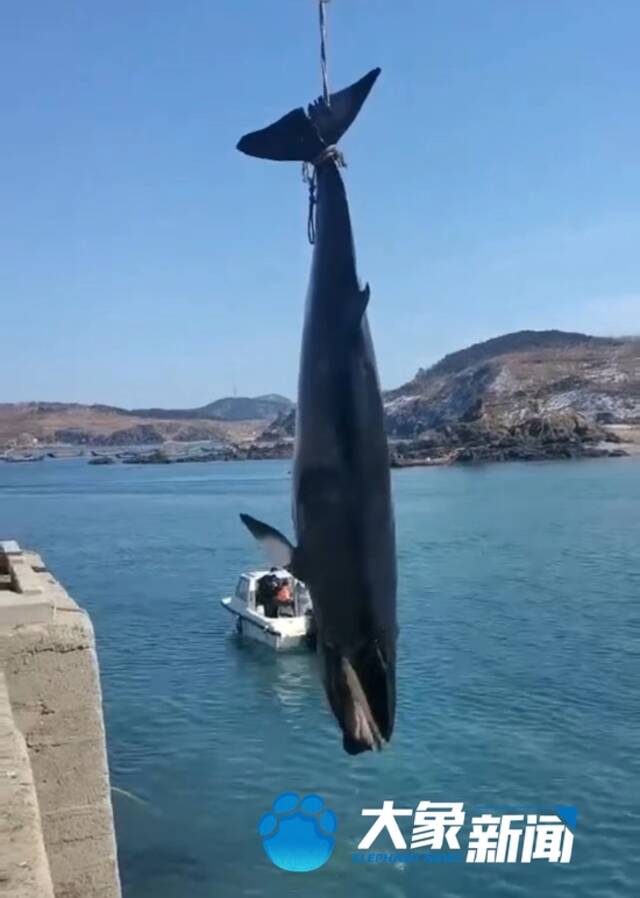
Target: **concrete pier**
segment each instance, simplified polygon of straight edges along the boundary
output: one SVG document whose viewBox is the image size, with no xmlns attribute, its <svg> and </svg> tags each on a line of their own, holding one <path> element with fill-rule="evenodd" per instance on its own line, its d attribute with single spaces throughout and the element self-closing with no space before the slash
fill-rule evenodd
<svg viewBox="0 0 640 898">
<path fill-rule="evenodd" d="M 79 608 L 50 573 L 37 553 L 22 551 L 13 542 L 0 542 L 0 897 L 7 898 L 121 898 L 107 761 L 99 675 L 92 624 L 86 612 Z"/>
</svg>

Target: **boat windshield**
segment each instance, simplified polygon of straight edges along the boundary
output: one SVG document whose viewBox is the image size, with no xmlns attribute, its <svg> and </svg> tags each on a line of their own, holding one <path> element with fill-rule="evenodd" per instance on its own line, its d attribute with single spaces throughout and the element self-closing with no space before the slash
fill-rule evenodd
<svg viewBox="0 0 640 898">
<path fill-rule="evenodd" d="M 297 614 L 301 615 L 306 613 L 306 611 L 310 609 L 312 604 L 309 592 L 305 584 L 300 581 L 295 581 L 295 601 Z"/>
<path fill-rule="evenodd" d="M 235 593 L 236 597 L 248 604 L 249 602 L 249 579 L 244 575 L 239 578 L 237 585 Z"/>
</svg>

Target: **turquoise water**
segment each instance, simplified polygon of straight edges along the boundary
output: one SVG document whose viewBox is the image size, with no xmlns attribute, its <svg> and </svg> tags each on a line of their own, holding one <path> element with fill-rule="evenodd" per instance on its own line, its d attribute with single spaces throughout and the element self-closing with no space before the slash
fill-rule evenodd
<svg viewBox="0 0 640 898">
<path fill-rule="evenodd" d="M 113 794 L 125 898 L 211 898 L 215 896 L 377 896 L 573 896 L 637 895 L 640 824 L 640 704 L 638 699 L 640 610 L 640 462 L 623 460 L 394 471 L 400 570 L 399 700 L 396 733 L 389 749 L 378 755 L 346 756 L 319 686 L 313 655 L 278 656 L 235 640 L 218 598 L 230 590 L 239 571 L 263 560 L 236 517 L 242 509 L 289 531 L 289 463 L 266 462 L 148 467 L 91 467 L 79 461 L 0 466 L 0 535 L 37 548 L 74 597 L 92 613 L 102 669 L 112 784 L 140 799 Z M 568 865 L 358 865 L 350 857 L 367 828 L 359 810 L 378 806 L 386 798 L 408 808 L 425 799 L 480 805 L 577 805 L 579 817 L 572 862 Z M 309 874 L 287 874 L 269 864 L 255 829 L 276 796 L 288 790 L 319 793 L 336 813 L 339 828 L 335 853 L 323 869 Z"/>
</svg>

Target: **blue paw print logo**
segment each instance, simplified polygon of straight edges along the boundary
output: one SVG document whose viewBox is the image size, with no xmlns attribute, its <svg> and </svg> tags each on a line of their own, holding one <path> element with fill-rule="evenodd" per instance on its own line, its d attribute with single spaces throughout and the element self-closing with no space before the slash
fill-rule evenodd
<svg viewBox="0 0 640 898">
<path fill-rule="evenodd" d="M 334 849 L 337 821 L 333 811 L 324 808 L 323 799 L 316 795 L 308 795 L 301 800 L 297 793 L 283 793 L 275 801 L 271 811 L 263 815 L 258 824 L 258 829 L 266 854 L 275 865 L 284 870 L 294 872 L 307 872 L 317 869 L 327 862 Z"/>
</svg>

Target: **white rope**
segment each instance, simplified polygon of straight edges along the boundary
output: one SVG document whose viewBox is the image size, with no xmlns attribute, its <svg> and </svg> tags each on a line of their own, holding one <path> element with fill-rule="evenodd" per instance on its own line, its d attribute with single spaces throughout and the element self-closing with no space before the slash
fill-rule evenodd
<svg viewBox="0 0 640 898">
<path fill-rule="evenodd" d="M 316 174 L 315 170 L 317 166 L 331 159 L 335 160 L 337 164 L 344 164 L 344 160 L 336 147 L 330 146 L 325 149 L 316 160 L 311 163 L 303 163 L 302 170 L 303 181 L 308 185 L 309 193 L 309 204 L 307 228 L 309 243 L 313 245 L 315 241 L 315 228 L 316 182 Z M 325 12 L 325 7 L 331 0 L 319 0 L 320 52 L 320 56 L 322 80 L 323 98 L 326 108 L 330 109 L 330 93 L 328 79 L 327 46 L 327 28 Z"/>
<path fill-rule="evenodd" d="M 323 96 L 326 106 L 330 108 L 330 94 L 328 82 L 328 74 L 327 53 L 326 49 L 327 41 L 327 34 L 325 12 L 325 6 L 331 0 L 319 0 L 319 14 L 320 32 L 321 46 L 320 50 L 321 60 L 321 67 L 323 87 Z"/>
</svg>

